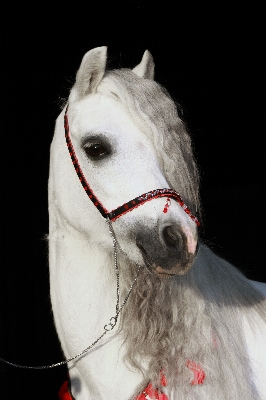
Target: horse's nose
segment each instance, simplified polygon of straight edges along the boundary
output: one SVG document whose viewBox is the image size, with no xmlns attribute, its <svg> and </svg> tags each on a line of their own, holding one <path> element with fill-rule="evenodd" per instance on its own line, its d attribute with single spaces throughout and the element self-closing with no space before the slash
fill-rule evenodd
<svg viewBox="0 0 266 400">
<path fill-rule="evenodd" d="M 180 247 L 182 243 L 182 237 L 181 237 L 179 229 L 174 225 L 169 225 L 171 226 L 167 226 L 162 229 L 162 238 L 167 248 L 175 248 L 177 251 L 180 250 Z"/>
<path fill-rule="evenodd" d="M 187 229 L 175 223 L 169 224 L 169 225 L 158 227 L 154 230 L 150 229 L 145 225 L 140 228 L 136 237 L 136 243 L 141 252 L 146 265 L 150 270 L 159 273 L 173 275 L 186 273 L 192 265 L 195 256 L 197 240 L 193 238 L 192 233 Z"/>
</svg>

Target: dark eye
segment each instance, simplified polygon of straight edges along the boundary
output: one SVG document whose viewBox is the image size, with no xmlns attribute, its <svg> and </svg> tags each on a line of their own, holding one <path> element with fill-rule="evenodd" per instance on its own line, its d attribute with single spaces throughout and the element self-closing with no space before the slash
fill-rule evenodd
<svg viewBox="0 0 266 400">
<path fill-rule="evenodd" d="M 86 144 L 84 147 L 84 149 L 88 157 L 95 158 L 100 157 L 108 153 L 108 152 L 105 146 L 99 143 L 89 143 L 91 144 Z"/>
</svg>

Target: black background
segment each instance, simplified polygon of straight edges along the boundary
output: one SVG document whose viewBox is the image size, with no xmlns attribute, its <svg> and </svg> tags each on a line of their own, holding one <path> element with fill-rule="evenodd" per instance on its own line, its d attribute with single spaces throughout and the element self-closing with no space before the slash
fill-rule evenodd
<svg viewBox="0 0 266 400">
<path fill-rule="evenodd" d="M 264 256 L 265 204 L 265 138 L 265 74 L 264 55 L 265 15 L 263 1 L 172 1 L 157 2 L 133 1 L 35 2 L 1 1 L 1 120 L 1 197 L 0 356 L 16 363 L 31 365 L 49 364 L 61 360 L 62 355 L 53 324 L 49 294 L 49 277 L 45 236 L 48 232 L 47 189 L 50 144 L 61 98 L 67 97 L 82 57 L 91 48 L 108 45 L 109 68 L 132 67 L 139 63 L 146 48 L 154 55 L 156 67 L 156 79 L 167 88 L 174 98 L 183 104 L 195 146 L 196 156 L 201 169 L 201 193 L 204 211 L 204 240 L 221 255 L 240 267 L 250 279 L 266 281 Z M 48 371 L 24 371 L 0 364 L 0 399 L 55 400 L 66 375 L 65 368 Z"/>
</svg>

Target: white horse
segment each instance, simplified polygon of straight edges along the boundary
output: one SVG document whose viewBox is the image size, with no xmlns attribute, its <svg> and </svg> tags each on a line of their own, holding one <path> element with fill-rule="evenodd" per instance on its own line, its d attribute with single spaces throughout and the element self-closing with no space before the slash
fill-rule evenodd
<svg viewBox="0 0 266 400">
<path fill-rule="evenodd" d="M 49 188 L 49 211 L 50 219 L 49 238 L 51 298 L 56 328 L 66 358 L 71 358 L 89 346 L 89 350 L 68 363 L 70 378 L 70 389 L 61 391 L 62 399 L 73 397 L 77 400 L 182 399 L 266 399 L 266 285 L 249 281 L 235 268 L 217 256 L 198 240 L 196 213 L 200 219 L 197 167 L 193 158 L 190 138 L 173 102 L 167 92 L 153 80 L 154 66 L 150 53 L 146 51 L 140 64 L 132 70 L 125 69 L 106 71 L 106 47 L 99 47 L 90 51 L 84 56 L 66 107 L 58 117 L 51 149 Z M 120 291 L 120 305 L 116 301 Z"/>
</svg>

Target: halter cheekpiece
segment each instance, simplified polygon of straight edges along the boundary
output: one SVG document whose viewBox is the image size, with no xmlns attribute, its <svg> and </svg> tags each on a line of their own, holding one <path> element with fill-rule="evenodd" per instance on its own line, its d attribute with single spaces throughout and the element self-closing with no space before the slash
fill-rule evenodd
<svg viewBox="0 0 266 400">
<path fill-rule="evenodd" d="M 67 145 L 72 162 L 78 177 L 86 193 L 95 206 L 104 218 L 108 218 L 112 221 L 114 221 L 123 215 L 148 201 L 161 197 L 166 197 L 169 199 L 171 198 L 178 202 L 187 215 L 195 222 L 197 226 L 201 226 L 199 220 L 194 216 L 186 205 L 183 201 L 180 195 L 173 189 L 166 188 L 153 190 L 141 195 L 109 212 L 103 205 L 96 196 L 87 181 L 84 175 L 79 163 L 76 155 L 74 149 L 70 136 L 70 132 L 67 113 L 68 109 L 68 105 L 65 112 L 64 119 L 65 136 Z"/>
</svg>

